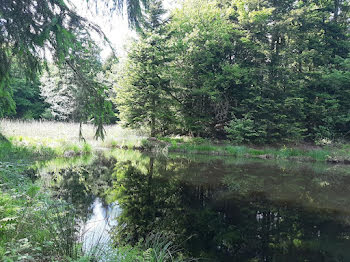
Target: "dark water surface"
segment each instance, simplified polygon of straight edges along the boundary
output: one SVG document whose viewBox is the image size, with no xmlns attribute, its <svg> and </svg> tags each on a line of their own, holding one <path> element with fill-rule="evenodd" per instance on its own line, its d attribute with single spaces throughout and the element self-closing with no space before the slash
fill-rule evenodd
<svg viewBox="0 0 350 262">
<path fill-rule="evenodd" d="M 226 157 L 194 157 L 178 155 L 171 155 L 167 157 L 155 157 L 134 152 L 118 151 L 107 157 L 100 156 L 86 167 L 72 167 L 53 174 L 56 194 L 73 202 L 83 218 L 84 230 L 91 225 L 90 234 L 103 234 L 103 238 L 112 238 L 115 243 L 128 244 L 135 244 L 152 232 L 163 232 L 183 249 L 184 254 L 206 261 L 350 261 L 350 167 L 319 164 L 304 164 L 293 162 L 279 162 L 267 160 L 243 160 Z"/>
</svg>

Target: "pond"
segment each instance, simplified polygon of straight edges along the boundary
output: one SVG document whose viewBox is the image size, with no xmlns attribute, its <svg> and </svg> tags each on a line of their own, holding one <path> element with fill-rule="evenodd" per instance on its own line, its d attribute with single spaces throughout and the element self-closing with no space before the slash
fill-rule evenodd
<svg viewBox="0 0 350 262">
<path fill-rule="evenodd" d="M 82 231 L 86 232 L 85 247 L 93 246 L 97 239 L 113 240 L 113 244 L 136 244 L 153 232 L 162 232 L 188 256 L 205 261 L 350 261 L 350 179 L 350 168 L 343 166 L 291 162 L 283 161 L 236 159 L 231 157 L 197 156 L 180 155 L 156 156 L 121 150 L 102 153 L 90 160 L 66 165 L 53 171 L 41 170 L 43 181 L 47 182 L 57 197 L 63 198 L 74 205 L 82 221 Z"/>
</svg>

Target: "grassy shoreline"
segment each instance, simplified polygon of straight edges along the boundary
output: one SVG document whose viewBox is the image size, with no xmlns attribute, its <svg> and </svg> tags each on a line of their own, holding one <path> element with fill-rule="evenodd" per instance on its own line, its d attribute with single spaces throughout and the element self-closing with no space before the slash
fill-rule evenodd
<svg viewBox="0 0 350 262">
<path fill-rule="evenodd" d="M 333 143 L 321 146 L 317 146 L 308 144 L 290 145 L 284 145 L 279 147 L 246 145 L 234 145 L 227 141 L 213 141 L 201 138 L 181 137 L 176 138 L 170 137 L 147 138 L 142 132 L 133 130 L 124 129 L 115 125 L 106 127 L 106 139 L 103 141 L 96 141 L 93 137 L 94 133 L 93 126 L 88 124 L 83 127 L 83 133 L 86 139 L 85 142 L 79 141 L 78 135 L 79 125 L 71 123 L 32 121 L 26 122 L 22 121 L 0 120 L 1 132 L 15 145 L 28 147 L 42 155 L 49 155 L 62 156 L 68 158 L 76 156 L 89 155 L 94 151 L 100 149 L 112 149 L 117 148 L 150 152 L 161 152 L 165 154 L 169 152 L 193 154 L 201 154 L 247 158 L 274 159 L 280 159 L 305 162 L 320 162 L 340 164 L 350 164 L 350 143 Z"/>
<path fill-rule="evenodd" d="M 241 145 L 232 145 L 228 143 L 216 143 L 212 141 L 203 139 L 189 139 L 185 140 L 181 138 L 160 138 L 156 140 L 144 140 L 141 147 L 136 148 L 140 150 L 151 151 L 164 151 L 169 152 L 193 154 L 200 154 L 237 157 L 246 158 L 273 159 L 280 159 L 305 162 L 321 162 L 341 164 L 350 164 L 350 144 L 319 146 L 312 146 L 304 144 L 301 144 L 297 146 L 291 146 L 271 147 L 267 146 L 257 148 L 257 147 Z"/>
<path fill-rule="evenodd" d="M 170 153 L 198 154 L 205 155 L 228 156 L 240 158 L 262 159 L 266 160 L 271 159 L 280 159 L 292 161 L 307 162 L 322 162 L 336 164 L 350 164 L 350 144 L 326 146 L 313 146 L 307 145 L 272 147 L 268 146 L 264 147 L 258 147 L 242 145 L 232 145 L 228 143 L 221 143 L 219 144 L 209 140 L 200 140 L 199 143 L 197 139 L 184 141 L 183 139 L 176 139 L 164 137 L 157 139 L 141 139 L 133 141 L 129 141 L 125 140 L 121 141 L 111 139 L 108 143 L 101 144 L 97 146 L 86 142 L 73 141 L 67 142 L 62 140 L 51 142 L 54 140 L 25 138 L 21 137 L 10 137 L 9 140 L 20 148 L 29 148 L 39 156 L 44 157 L 63 157 L 67 158 L 91 155 L 94 151 L 104 149 L 113 149 L 136 150 L 144 152 L 159 153 L 165 154 Z"/>
</svg>

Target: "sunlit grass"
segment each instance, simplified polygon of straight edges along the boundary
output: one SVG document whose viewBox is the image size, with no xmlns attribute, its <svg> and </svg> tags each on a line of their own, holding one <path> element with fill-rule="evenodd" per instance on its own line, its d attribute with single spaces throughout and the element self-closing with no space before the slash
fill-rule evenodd
<svg viewBox="0 0 350 262">
<path fill-rule="evenodd" d="M 87 155 L 96 150 L 106 148 L 121 148 L 126 149 L 143 148 L 146 136 L 139 131 L 125 129 L 117 125 L 113 125 L 105 126 L 106 136 L 104 141 L 94 139 L 95 129 L 93 125 L 87 124 L 83 126 L 83 135 L 86 142 L 79 141 L 79 124 L 75 123 L 52 122 L 48 121 L 26 121 L 0 120 L 0 132 L 14 144 L 21 147 L 28 147 L 42 155 L 47 155 L 53 152 L 55 155 L 69 157 L 72 155 Z M 291 146 L 284 146 L 279 148 L 269 147 L 263 147 L 258 149 L 250 146 L 238 145 L 232 145 L 229 141 L 217 143 L 203 138 L 193 138 L 184 136 L 182 137 L 160 137 L 157 139 L 164 142 L 169 151 L 204 154 L 223 155 L 229 155 L 239 157 L 254 157 L 282 159 L 295 159 L 315 161 L 326 161 L 330 159 L 334 159 L 339 162 L 350 161 L 350 145 L 346 144 L 335 147 L 328 146 L 315 148 L 303 149 Z M 0 154 L 5 152 L 0 149 Z"/>
<path fill-rule="evenodd" d="M 38 147 L 55 148 L 60 156 L 61 155 L 68 151 L 72 151 L 77 154 L 80 152 L 82 154 L 86 154 L 97 148 L 105 148 L 122 147 L 133 148 L 133 146 L 139 146 L 144 136 L 138 131 L 125 129 L 117 125 L 105 125 L 106 136 L 104 141 L 94 139 L 95 129 L 92 124 L 87 124 L 83 125 L 83 136 L 86 142 L 79 141 L 79 123 L 73 123 L 46 121 L 24 121 L 4 119 L 0 121 L 0 130 L 3 135 L 9 139 L 12 139 L 13 143 L 25 146 Z"/>
</svg>

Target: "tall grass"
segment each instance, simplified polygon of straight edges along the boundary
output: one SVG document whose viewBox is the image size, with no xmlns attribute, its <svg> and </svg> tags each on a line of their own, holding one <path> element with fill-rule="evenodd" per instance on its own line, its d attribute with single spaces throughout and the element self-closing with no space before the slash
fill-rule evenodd
<svg viewBox="0 0 350 262">
<path fill-rule="evenodd" d="M 194 259 L 186 258 L 183 255 L 180 249 L 163 233 L 150 233 L 144 241 L 133 247 L 131 246 L 120 246 L 115 248 L 111 248 L 111 244 L 107 243 L 101 244 L 96 245 L 92 252 L 89 253 L 74 262 L 93 261 L 116 262 L 176 262 L 195 261 Z"/>
<path fill-rule="evenodd" d="M 92 124 L 87 124 L 83 125 L 83 133 L 86 143 L 79 141 L 79 123 L 74 123 L 47 121 L 27 121 L 2 119 L 0 122 L 0 130 L 3 135 L 8 138 L 11 138 L 13 142 L 24 146 L 41 147 L 56 149 L 58 154 L 63 154 L 64 152 L 71 151 L 82 154 L 89 152 L 94 148 L 101 148 L 118 146 L 131 148 L 135 145 L 139 145 L 144 136 L 140 131 L 125 129 L 117 125 L 105 125 L 106 136 L 104 141 L 94 139 L 95 129 Z"/>
<path fill-rule="evenodd" d="M 29 159 L 31 160 L 35 158 L 42 157 L 50 157 L 55 155 L 55 153 L 53 149 L 46 147 L 42 145 L 27 146 L 21 145 L 14 145 L 11 140 L 9 141 L 0 141 L 0 161 L 9 161 L 13 162 L 18 160 Z"/>
</svg>

